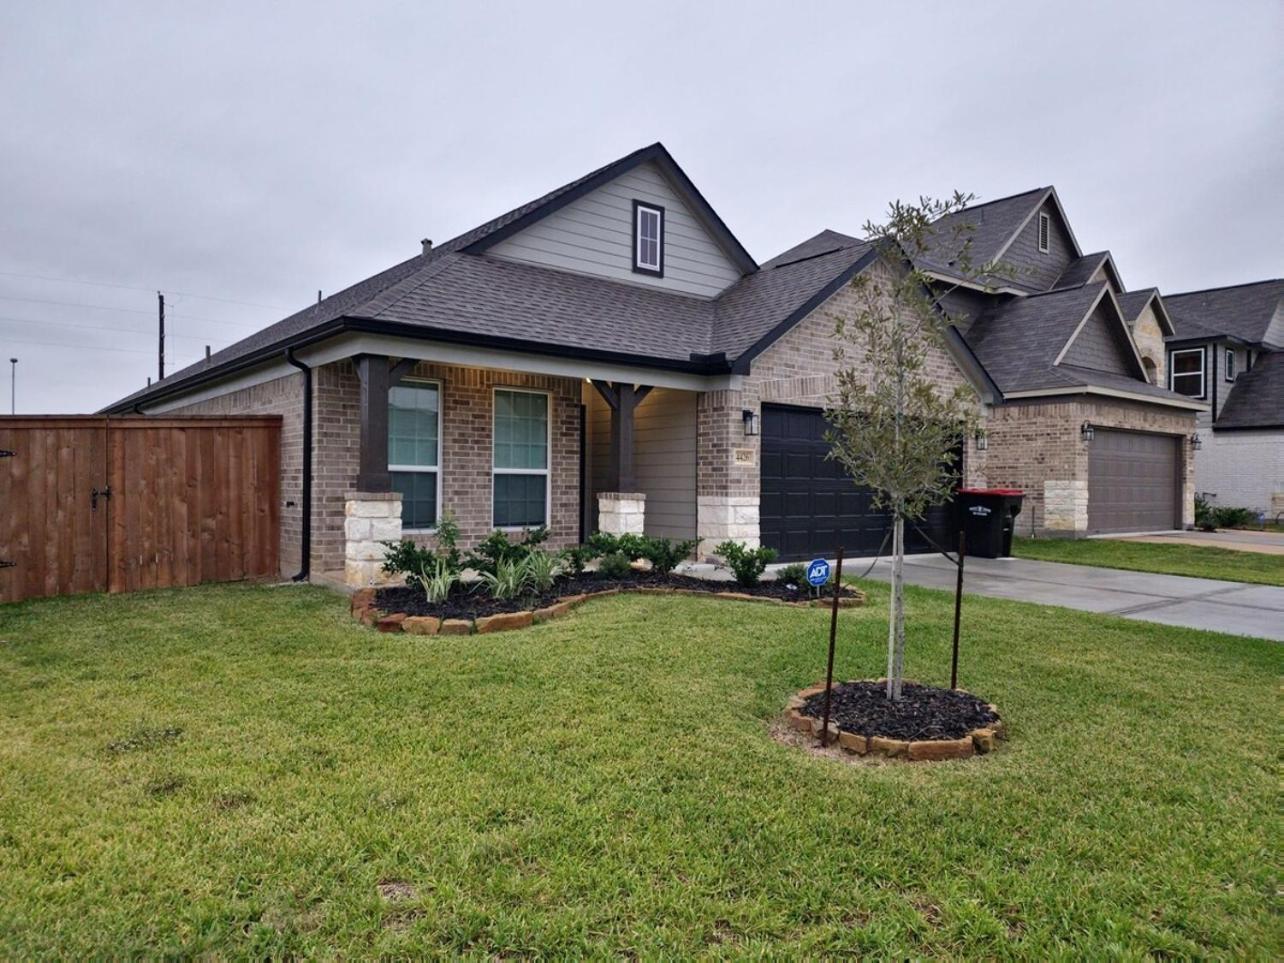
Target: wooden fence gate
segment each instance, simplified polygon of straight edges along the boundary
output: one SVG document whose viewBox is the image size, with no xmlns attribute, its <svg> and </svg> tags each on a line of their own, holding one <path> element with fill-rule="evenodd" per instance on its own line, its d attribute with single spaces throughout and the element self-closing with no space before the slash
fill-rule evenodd
<svg viewBox="0 0 1284 963">
<path fill-rule="evenodd" d="M 277 575 L 279 566 L 280 417 L 0 416 L 0 601 L 97 591 L 117 592 Z"/>
</svg>

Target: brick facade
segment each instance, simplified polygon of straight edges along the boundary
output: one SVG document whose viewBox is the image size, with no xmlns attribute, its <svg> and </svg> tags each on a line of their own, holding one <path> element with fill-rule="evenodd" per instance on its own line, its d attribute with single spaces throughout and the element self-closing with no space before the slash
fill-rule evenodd
<svg viewBox="0 0 1284 963">
<path fill-rule="evenodd" d="M 994 409 L 988 421 L 987 484 L 996 487 L 1015 487 L 1026 492 L 1022 515 L 1018 520 L 1019 534 L 1075 535 L 1086 531 L 1089 483 L 1089 444 L 1081 439 L 1080 428 L 1085 421 L 1097 427 L 1164 433 L 1182 437 L 1182 524 L 1193 524 L 1194 476 L 1189 438 L 1195 427 L 1194 412 L 1101 397 L 1081 396 L 1063 400 L 1013 401 Z"/>
<path fill-rule="evenodd" d="M 836 318 L 858 313 L 860 295 L 845 285 L 759 356 L 735 389 L 700 393 L 698 405 L 698 505 L 699 553 L 706 554 L 724 537 L 758 545 L 761 436 L 744 435 L 743 410 L 751 410 L 760 416 L 764 402 L 823 407 L 831 403 L 837 389 L 837 371 L 861 362 L 860 347 L 835 338 Z M 949 353 L 941 348 L 930 348 L 925 372 L 946 393 L 967 381 Z M 965 450 L 965 477 L 969 485 L 985 482 L 985 453 L 977 451 L 969 438 Z M 836 358 L 835 349 L 843 344 L 847 358 Z"/>
<path fill-rule="evenodd" d="M 551 397 L 550 510 L 551 548 L 578 543 L 580 522 L 580 383 L 577 379 L 420 363 L 408 377 L 434 379 L 442 385 L 442 463 L 439 476 L 442 510 L 452 512 L 461 529 L 461 545 L 469 547 L 492 531 L 491 483 L 493 392 L 497 386 L 547 391 Z M 317 573 L 342 571 L 345 557 L 344 521 L 346 496 L 356 488 L 359 445 L 359 383 L 354 365 L 347 360 L 314 368 L 314 416 L 312 570 Z M 302 374 L 292 375 L 182 408 L 182 413 L 275 413 L 283 415 L 282 450 L 282 573 L 289 574 L 298 568 L 301 509 Z M 419 543 L 432 544 L 432 535 L 410 535 Z"/>
</svg>

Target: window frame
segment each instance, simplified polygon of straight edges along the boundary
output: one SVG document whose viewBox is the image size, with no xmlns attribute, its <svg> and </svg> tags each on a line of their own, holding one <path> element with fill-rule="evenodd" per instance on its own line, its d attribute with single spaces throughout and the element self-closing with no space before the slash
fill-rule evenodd
<svg viewBox="0 0 1284 963">
<path fill-rule="evenodd" d="M 426 466 L 393 464 L 389 453 L 388 473 L 402 472 L 434 473 L 436 477 L 436 497 L 435 516 L 439 526 L 442 516 L 443 489 L 442 470 L 444 409 L 444 383 L 441 379 L 409 376 L 400 379 L 396 384 L 389 387 L 389 395 L 396 387 L 414 387 L 435 386 L 438 394 L 437 447 L 436 459 L 437 463 L 434 467 Z M 437 524 L 427 528 L 412 528 L 403 526 L 403 534 L 434 534 L 437 530 Z M 391 409 L 391 397 L 388 403 Z"/>
<path fill-rule="evenodd" d="M 1230 382 L 1234 382 L 1237 375 L 1235 350 L 1231 347 L 1226 347 L 1224 357 L 1224 373 L 1225 381 Z"/>
<path fill-rule="evenodd" d="M 1050 253 L 1050 225 L 1051 219 L 1049 214 L 1045 212 L 1040 212 L 1038 216 L 1037 233 L 1037 242 L 1038 250 L 1042 253 Z"/>
<path fill-rule="evenodd" d="M 508 532 L 519 532 L 541 526 L 551 527 L 551 472 L 553 456 L 552 446 L 554 398 L 550 390 L 502 384 L 495 384 L 491 391 L 491 476 L 490 529 Z M 543 395 L 546 400 L 546 464 L 544 469 L 503 469 L 495 466 L 496 425 L 498 408 L 497 395 L 501 392 L 508 392 Z M 545 505 L 544 520 L 536 525 L 500 526 L 495 523 L 495 478 L 499 475 L 542 475 L 545 479 Z"/>
<path fill-rule="evenodd" d="M 1175 382 L 1175 377 L 1193 377 L 1196 372 L 1176 372 L 1176 358 L 1181 355 L 1192 355 L 1197 354 L 1200 358 L 1200 367 L 1198 372 L 1200 379 L 1200 392 L 1196 395 L 1184 395 L 1188 397 L 1203 399 L 1207 397 L 1207 353 L 1203 347 L 1197 348 L 1177 349 L 1170 352 L 1168 360 L 1168 386 L 1170 390 L 1180 394 L 1185 393 L 1176 391 Z"/>
<path fill-rule="evenodd" d="M 665 230 L 666 210 L 661 205 L 634 199 L 632 203 L 633 218 L 632 229 L 632 268 L 634 273 L 660 278 L 664 278 L 665 248 Z M 657 266 L 644 265 L 640 262 L 641 220 L 642 210 L 657 215 Z"/>
</svg>

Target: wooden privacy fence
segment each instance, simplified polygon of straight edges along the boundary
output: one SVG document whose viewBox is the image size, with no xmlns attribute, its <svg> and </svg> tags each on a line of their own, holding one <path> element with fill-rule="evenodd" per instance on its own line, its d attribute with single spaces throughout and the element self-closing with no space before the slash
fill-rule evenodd
<svg viewBox="0 0 1284 963">
<path fill-rule="evenodd" d="M 280 417 L 0 416 L 0 603 L 34 597 L 101 591 L 117 592 L 278 575 Z"/>
</svg>

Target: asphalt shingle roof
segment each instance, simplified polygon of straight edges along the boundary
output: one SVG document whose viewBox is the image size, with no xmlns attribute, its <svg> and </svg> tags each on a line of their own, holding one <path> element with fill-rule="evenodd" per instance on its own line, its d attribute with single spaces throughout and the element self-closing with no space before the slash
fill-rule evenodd
<svg viewBox="0 0 1284 963">
<path fill-rule="evenodd" d="M 1125 292 L 1116 296 L 1124 317 L 1129 323 L 1133 322 L 1157 292 L 1157 288 L 1152 287 L 1135 291 Z"/>
<path fill-rule="evenodd" d="M 1072 259 L 1052 286 L 1051 290 L 1081 286 L 1089 281 L 1094 273 L 1111 257 L 1108 251 L 1096 252 Z"/>
<path fill-rule="evenodd" d="M 913 257 L 921 269 L 957 278 L 962 276 L 953 263 L 961 252 L 962 245 L 971 237 L 970 256 L 974 269 L 995 260 L 1011 238 L 1052 191 L 1050 187 L 1043 187 L 969 207 L 960 212 L 943 217 L 935 222 L 933 231 L 928 237 L 926 250 Z M 999 286 L 1036 290 L 1022 280 L 996 277 L 980 280 Z M 970 235 L 963 228 L 970 224 Z"/>
<path fill-rule="evenodd" d="M 1250 371 L 1240 374 L 1213 428 L 1284 428 L 1284 351 L 1274 351 L 1261 354 Z"/>
<path fill-rule="evenodd" d="M 1284 297 L 1284 279 L 1273 279 L 1259 282 L 1165 296 L 1164 302 L 1175 329 L 1175 336 L 1180 339 L 1231 336 L 1250 343 L 1261 343 L 1266 341 L 1269 326 Z M 1284 348 L 1284 343 L 1277 343 L 1272 346 Z"/>
</svg>

